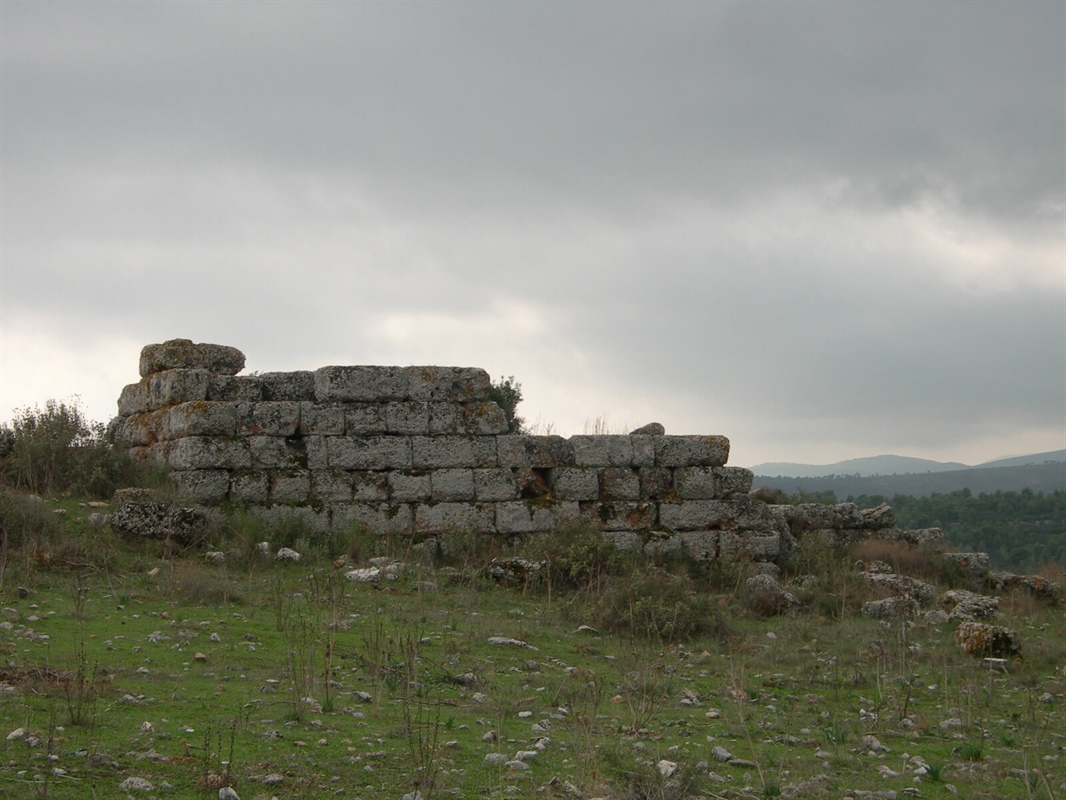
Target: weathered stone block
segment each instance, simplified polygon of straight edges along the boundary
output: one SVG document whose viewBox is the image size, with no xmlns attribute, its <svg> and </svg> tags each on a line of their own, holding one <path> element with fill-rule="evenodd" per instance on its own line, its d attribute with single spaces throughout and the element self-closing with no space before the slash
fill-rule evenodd
<svg viewBox="0 0 1066 800">
<path fill-rule="evenodd" d="M 344 470 L 332 469 L 310 471 L 312 498 L 326 503 L 339 502 L 350 502 L 353 498 L 353 474 Z M 359 498 L 369 500 L 385 500 L 385 496 Z"/>
<path fill-rule="evenodd" d="M 713 468 L 716 478 L 717 493 L 719 497 L 729 497 L 735 494 L 746 494 L 751 491 L 754 475 L 752 471 L 745 468 L 725 466 Z"/>
<path fill-rule="evenodd" d="M 314 374 L 309 371 L 296 371 L 292 372 L 271 372 L 260 374 L 258 378 L 262 386 L 263 399 L 267 401 L 310 401 L 315 399 L 314 388 Z"/>
<path fill-rule="evenodd" d="M 728 460 L 729 448 L 729 440 L 723 436 L 663 436 L 653 437 L 656 453 L 656 465 L 666 467 L 709 466 L 724 466 Z"/>
<path fill-rule="evenodd" d="M 383 404 L 371 403 L 359 403 L 345 406 L 345 433 L 350 436 L 383 435 L 387 430 L 387 426 L 384 408 Z"/>
<path fill-rule="evenodd" d="M 715 560 L 719 555 L 719 531 L 690 531 L 677 534 L 677 538 L 683 551 L 690 557 L 697 560 Z"/>
<path fill-rule="evenodd" d="M 655 500 L 674 499 L 676 495 L 673 488 L 673 470 L 664 467 L 644 466 L 637 470 L 640 482 L 640 500 Z"/>
<path fill-rule="evenodd" d="M 195 343 L 186 339 L 173 339 L 160 344 L 151 344 L 142 348 L 139 365 L 140 375 L 144 377 L 160 372 L 173 369 L 203 369 L 215 374 L 234 375 L 241 371 L 245 364 L 245 355 L 235 348 L 227 346 L 203 343 Z"/>
<path fill-rule="evenodd" d="M 582 435 L 569 437 L 574 450 L 574 463 L 579 466 L 592 466 L 596 467 L 617 466 L 634 466 L 633 438 L 627 435 Z"/>
<path fill-rule="evenodd" d="M 152 374 L 148 379 L 149 405 L 150 410 L 192 401 L 201 401 L 206 400 L 210 374 L 205 370 L 185 369 L 176 369 Z"/>
<path fill-rule="evenodd" d="M 389 499 L 396 502 L 424 501 L 429 500 L 432 494 L 432 485 L 429 471 L 389 471 L 387 475 L 387 485 L 389 493 Z"/>
<path fill-rule="evenodd" d="M 793 531 L 800 532 L 811 530 L 840 529 L 856 529 L 865 527 L 862 513 L 854 503 L 845 503 L 830 505 L 807 503 L 793 506 L 791 525 Z"/>
<path fill-rule="evenodd" d="M 609 502 L 621 500 L 640 500 L 640 481 L 634 469 L 623 467 L 608 467 L 599 471 L 599 499 L 604 502 Z"/>
<path fill-rule="evenodd" d="M 312 469 L 323 469 L 329 467 L 327 440 L 333 437 L 318 435 L 311 435 L 300 438 L 300 445 L 305 455 L 307 468 Z"/>
<path fill-rule="evenodd" d="M 287 437 L 295 435 L 299 427 L 300 419 L 300 403 L 293 401 L 264 401 L 252 404 L 244 404 L 248 411 L 240 421 L 239 432 L 244 435 L 261 435 Z"/>
<path fill-rule="evenodd" d="M 380 502 L 387 501 L 390 496 L 388 481 L 389 471 L 355 471 L 349 474 L 352 486 L 352 499 L 358 502 Z"/>
<path fill-rule="evenodd" d="M 383 406 L 387 433 L 395 435 L 426 435 L 429 431 L 429 411 L 428 404 L 424 401 L 404 401 L 387 403 Z"/>
<path fill-rule="evenodd" d="M 462 405 L 456 402 L 442 401 L 428 401 L 429 416 L 428 435 L 460 435 L 466 433 L 466 427 Z"/>
<path fill-rule="evenodd" d="M 672 530 L 746 530 L 771 532 L 775 529 L 774 519 L 766 505 L 757 500 L 743 495 L 728 499 L 690 500 L 679 502 L 664 502 L 659 504 L 659 521 L 665 527 Z"/>
<path fill-rule="evenodd" d="M 622 501 L 620 502 L 603 502 L 581 503 L 581 513 L 594 519 L 598 519 L 603 529 L 607 531 L 613 530 L 642 531 L 650 530 L 656 527 L 657 520 L 656 506 L 652 503 Z"/>
<path fill-rule="evenodd" d="M 547 481 L 548 470 L 535 468 L 515 468 L 512 470 L 518 491 L 519 499 L 526 500 L 531 500 L 545 498 L 551 493 Z"/>
<path fill-rule="evenodd" d="M 545 468 L 565 466 L 574 466 L 574 453 L 572 443 L 558 436 L 506 435 L 495 437 L 498 463 L 502 467 L 524 467 Z"/>
<path fill-rule="evenodd" d="M 366 366 L 328 366 L 314 371 L 314 384 L 315 398 L 320 402 L 382 402 L 399 401 L 409 399 L 429 399 L 422 397 L 412 397 L 409 392 L 409 380 L 404 368 L 398 367 Z"/>
<path fill-rule="evenodd" d="M 415 532 L 419 534 L 436 534 L 460 530 L 472 530 L 478 532 L 495 532 L 495 523 L 493 505 L 499 504 L 454 503 L 446 502 L 434 504 L 419 504 L 415 509 Z"/>
<path fill-rule="evenodd" d="M 651 467 L 655 465 L 656 449 L 655 437 L 648 435 L 641 435 L 637 434 L 629 437 L 632 454 L 631 465 L 635 467 Z"/>
<path fill-rule="evenodd" d="M 505 413 L 495 402 L 490 401 L 469 402 L 463 406 L 466 431 L 472 435 L 491 435 L 506 434 L 508 430 L 508 425 Z"/>
<path fill-rule="evenodd" d="M 230 486 L 230 473 L 226 470 L 189 470 L 171 473 L 171 477 L 176 491 L 183 497 L 201 503 L 216 503 L 224 501 L 228 498 Z"/>
<path fill-rule="evenodd" d="M 175 470 L 200 469 L 242 469 L 251 467 L 253 461 L 246 441 L 214 437 L 186 437 L 169 443 L 166 452 L 167 463 Z"/>
<path fill-rule="evenodd" d="M 336 404 L 318 404 L 311 401 L 300 402 L 299 433 L 306 435 L 345 435 L 345 419 L 346 409 L 344 405 Z M 352 432 L 353 436 L 364 432 Z M 372 432 L 381 433 L 381 429 Z"/>
<path fill-rule="evenodd" d="M 407 384 L 406 392 L 411 399 L 428 400 L 448 400 L 462 402 L 488 400 L 491 382 L 487 373 L 483 369 L 458 367 L 415 366 L 406 368 Z"/>
<path fill-rule="evenodd" d="M 188 436 L 212 436 L 233 437 L 236 432 L 237 410 L 235 404 L 227 402 L 207 401 L 196 401 L 179 404 L 160 411 L 163 421 L 163 438 L 176 439 Z"/>
<path fill-rule="evenodd" d="M 510 535 L 552 530 L 554 522 L 554 516 L 549 505 L 515 501 L 495 503 L 495 526 L 498 533 L 504 535 Z"/>
<path fill-rule="evenodd" d="M 247 439 L 249 451 L 251 456 L 251 467 L 261 469 L 278 469 L 299 466 L 298 460 L 283 438 L 272 436 L 252 436 Z"/>
<path fill-rule="evenodd" d="M 118 415 L 123 416 L 146 412 L 150 406 L 150 395 L 147 379 L 140 382 L 123 387 L 118 402 Z"/>
<path fill-rule="evenodd" d="M 495 466 L 495 448 L 493 440 L 489 437 L 449 436 L 411 437 L 412 455 L 412 466 L 417 469 L 434 469 L 464 467 L 470 468 Z"/>
<path fill-rule="evenodd" d="M 115 445 L 119 447 L 133 447 L 150 445 L 163 438 L 163 427 L 166 411 L 161 411 L 137 413 L 129 416 L 116 419 L 111 430 L 111 436 Z"/>
<path fill-rule="evenodd" d="M 695 466 L 697 467 L 681 467 L 674 470 L 674 483 L 677 496 L 682 500 L 703 499 L 715 499 L 719 497 L 718 489 L 714 467 Z"/>
<path fill-rule="evenodd" d="M 293 470 L 272 474 L 270 485 L 270 501 L 276 504 L 300 504 L 307 503 L 310 498 L 311 488 L 310 473 L 306 470 Z"/>
<path fill-rule="evenodd" d="M 475 496 L 476 501 L 501 501 L 514 500 L 518 498 L 518 489 L 514 474 L 511 469 L 503 468 L 473 469 Z"/>
<path fill-rule="evenodd" d="M 590 501 L 599 499 L 600 483 L 599 472 L 596 468 L 582 467 L 559 467 L 549 470 L 548 475 L 548 482 L 552 495 L 559 500 Z"/>
<path fill-rule="evenodd" d="M 436 502 L 470 502 L 475 500 L 475 490 L 473 469 L 442 469 L 431 472 L 431 499 Z"/>
<path fill-rule="evenodd" d="M 337 437 L 325 437 L 326 442 L 329 466 L 344 469 L 408 469 L 412 467 L 411 440 L 406 437 L 361 437 L 351 436 Z"/>
<path fill-rule="evenodd" d="M 263 395 L 262 384 L 258 376 L 233 376 L 212 374 L 209 379 L 207 399 L 211 401 L 238 402 L 257 402 L 261 400 Z"/>
<path fill-rule="evenodd" d="M 407 535 L 414 533 L 414 518 L 412 506 L 398 503 L 353 503 L 349 504 L 337 503 L 331 505 L 332 530 L 337 533 L 351 530 L 356 527 L 364 527 L 373 533 L 381 535 L 392 533 Z"/>
<path fill-rule="evenodd" d="M 644 540 L 642 536 L 636 533 L 628 531 L 603 531 L 603 537 L 604 541 L 612 545 L 619 551 L 631 553 L 640 553 L 644 546 Z"/>
<path fill-rule="evenodd" d="M 252 504 L 266 504 L 269 499 L 269 486 L 268 473 L 258 470 L 242 472 L 235 472 L 231 478 L 230 499 Z"/>
<path fill-rule="evenodd" d="M 739 557 L 756 561 L 772 561 L 778 558 L 781 553 L 781 537 L 780 533 L 760 534 L 746 531 L 742 532 L 722 531 L 719 540 L 719 557 L 735 560 Z"/>
</svg>

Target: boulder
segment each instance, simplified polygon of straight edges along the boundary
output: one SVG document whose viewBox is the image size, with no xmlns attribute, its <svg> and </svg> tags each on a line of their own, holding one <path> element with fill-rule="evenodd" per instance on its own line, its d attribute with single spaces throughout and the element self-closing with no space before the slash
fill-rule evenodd
<svg viewBox="0 0 1066 800">
<path fill-rule="evenodd" d="M 977 657 L 990 657 L 1007 658 L 1020 654 L 1022 645 L 1019 633 L 1004 627 L 977 621 L 963 621 L 956 631 L 956 642 L 967 654 Z"/>
<path fill-rule="evenodd" d="M 665 435 L 665 427 L 660 423 L 656 422 L 652 422 L 631 431 L 630 435 L 637 435 L 660 436 Z"/>
</svg>

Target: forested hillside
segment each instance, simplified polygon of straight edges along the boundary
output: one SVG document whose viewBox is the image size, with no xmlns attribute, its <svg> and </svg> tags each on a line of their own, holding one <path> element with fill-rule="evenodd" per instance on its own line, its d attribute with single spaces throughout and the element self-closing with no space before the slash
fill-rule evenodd
<svg viewBox="0 0 1066 800">
<path fill-rule="evenodd" d="M 847 500 L 868 508 L 887 501 L 895 512 L 898 526 L 905 528 L 940 527 L 953 549 L 989 553 L 994 569 L 1032 572 L 1051 562 L 1066 566 L 1066 490 L 1040 494 L 1029 490 L 974 494 L 967 489 L 944 494 L 934 494 L 926 497 L 869 495 L 848 496 Z"/>
</svg>

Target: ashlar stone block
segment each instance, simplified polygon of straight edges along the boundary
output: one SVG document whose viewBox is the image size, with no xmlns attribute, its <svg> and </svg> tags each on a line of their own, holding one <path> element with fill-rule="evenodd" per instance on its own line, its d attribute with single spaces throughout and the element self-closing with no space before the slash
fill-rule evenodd
<svg viewBox="0 0 1066 800">
<path fill-rule="evenodd" d="M 310 471 L 311 485 L 311 496 L 315 499 L 328 503 L 339 502 L 350 502 L 353 498 L 353 473 L 337 469 L 318 469 Z M 360 498 L 370 500 L 385 500 L 384 496 Z"/>
<path fill-rule="evenodd" d="M 574 461 L 579 466 L 605 467 L 610 466 L 631 466 L 635 464 L 633 442 L 633 437 L 626 435 L 583 435 L 569 437 L 574 450 Z M 646 461 L 647 440 L 642 438 L 640 442 L 641 449 Z"/>
<path fill-rule="evenodd" d="M 311 401 L 300 402 L 299 432 L 304 435 L 345 435 L 345 419 L 346 409 L 344 405 L 338 404 L 318 404 Z M 378 429 L 371 433 L 381 433 L 384 429 Z"/>
<path fill-rule="evenodd" d="M 495 503 L 495 526 L 498 533 L 504 535 L 512 535 L 551 530 L 555 520 L 550 506 L 546 504 L 517 501 Z"/>
<path fill-rule="evenodd" d="M 407 392 L 410 399 L 429 400 L 445 400 L 463 402 L 488 400 L 491 382 L 487 373 L 483 369 L 459 367 L 415 366 L 406 368 L 408 383 Z"/>
<path fill-rule="evenodd" d="M 160 411 L 163 421 L 163 437 L 167 439 L 176 439 L 188 436 L 217 436 L 230 437 L 236 434 L 237 408 L 235 404 L 227 402 L 205 401 L 196 401 L 179 404 Z"/>
<path fill-rule="evenodd" d="M 407 437 L 392 436 L 368 437 L 345 436 L 341 437 L 324 437 L 326 442 L 328 463 L 331 467 L 354 470 L 365 469 L 408 469 L 412 468 L 411 440 Z"/>
<path fill-rule="evenodd" d="M 495 532 L 495 518 L 493 506 L 498 504 L 485 504 L 450 502 L 443 502 L 434 504 L 419 504 L 415 509 L 415 532 L 419 534 L 436 534 L 460 530 L 472 530 L 478 532 Z"/>
<path fill-rule="evenodd" d="M 663 436 L 661 437 L 652 437 L 656 450 L 656 465 L 666 467 L 711 466 L 724 466 L 728 460 L 729 448 L 729 440 L 723 436 Z"/>
<path fill-rule="evenodd" d="M 431 500 L 438 502 L 470 502 L 475 500 L 475 492 L 474 475 L 472 469 L 442 469 L 431 472 Z"/>
<path fill-rule="evenodd" d="M 448 436 L 411 437 L 412 455 L 412 466 L 417 469 L 434 469 L 466 467 L 470 468 L 495 466 L 495 441 L 490 437 Z"/>
<path fill-rule="evenodd" d="M 332 530 L 337 533 L 353 530 L 357 527 L 366 529 L 375 534 L 384 535 L 390 533 L 409 535 L 414 532 L 414 514 L 412 505 L 400 503 L 358 503 L 354 502 L 350 504 L 338 503 L 330 505 Z"/>
<path fill-rule="evenodd" d="M 235 348 L 228 346 L 204 343 L 195 343 L 187 339 L 173 339 L 163 343 L 146 345 L 140 353 L 139 371 L 142 378 L 156 373 L 173 369 L 203 369 L 216 374 L 235 375 L 243 369 L 245 364 L 245 355 Z"/>
<path fill-rule="evenodd" d="M 378 502 L 387 501 L 390 497 L 388 481 L 389 472 L 385 471 L 369 470 L 371 471 L 355 471 L 349 474 L 352 487 L 352 499 L 358 502 Z"/>
<path fill-rule="evenodd" d="M 206 400 L 210 375 L 205 369 L 174 369 L 152 374 L 148 379 L 149 409 L 153 410 L 186 402 Z"/>
<path fill-rule="evenodd" d="M 231 479 L 230 490 L 230 499 L 252 504 L 266 504 L 269 499 L 269 473 L 260 470 L 234 472 Z"/>
<path fill-rule="evenodd" d="M 262 386 L 263 399 L 269 401 L 309 401 L 315 399 L 314 388 L 314 373 L 307 371 L 296 371 L 292 372 L 274 372 L 264 373 L 258 376 Z"/>
<path fill-rule="evenodd" d="M 126 416 L 148 411 L 150 407 L 150 393 L 147 379 L 140 382 L 123 387 L 118 402 L 118 416 Z"/>
<path fill-rule="evenodd" d="M 315 398 L 320 402 L 386 402 L 406 400 L 411 397 L 409 390 L 409 380 L 405 369 L 400 367 L 366 366 L 328 366 L 314 371 L 314 386 Z M 411 399 L 428 399 L 421 396 Z"/>
<path fill-rule="evenodd" d="M 548 475 L 548 483 L 553 497 L 561 500 L 592 501 L 599 499 L 600 485 L 599 472 L 596 468 L 580 467 L 559 467 L 549 470 Z"/>
<path fill-rule="evenodd" d="M 513 471 L 506 468 L 473 469 L 475 496 L 476 501 L 501 501 L 516 500 L 518 496 L 518 488 Z"/>
<path fill-rule="evenodd" d="M 310 472 L 306 470 L 292 470 L 272 474 L 270 484 L 270 501 L 276 504 L 300 504 L 307 503 L 310 498 L 311 488 Z"/>
<path fill-rule="evenodd" d="M 299 428 L 300 418 L 300 403 L 293 401 L 264 401 L 257 403 L 243 405 L 247 412 L 241 421 L 240 432 L 245 435 L 261 435 L 286 437 L 295 435 Z"/>
<path fill-rule="evenodd" d="M 466 433 L 466 427 L 462 405 L 456 402 L 442 401 L 428 401 L 427 405 L 429 410 L 429 419 L 428 434 L 436 436 L 441 435 L 460 435 Z"/>
<path fill-rule="evenodd" d="M 422 469 L 418 471 L 388 471 L 387 476 L 387 485 L 390 501 L 397 502 L 428 501 L 432 494 L 431 473 Z"/>
<path fill-rule="evenodd" d="M 171 476 L 175 489 L 181 496 L 202 503 L 216 503 L 224 501 L 228 498 L 230 486 L 230 474 L 228 470 L 192 470 L 173 472 Z"/>
<path fill-rule="evenodd" d="M 558 436 L 503 435 L 495 438 L 497 450 L 498 465 L 502 467 L 522 467 L 545 468 L 568 466 L 574 466 L 574 452 L 571 442 Z"/>
<path fill-rule="evenodd" d="M 240 402 L 258 402 L 263 399 L 263 392 L 262 383 L 258 376 L 233 376 L 212 374 L 209 381 L 207 399 L 211 401 Z"/>
<path fill-rule="evenodd" d="M 468 402 L 463 406 L 466 431 L 472 435 L 493 435 L 506 434 L 508 430 L 508 423 L 503 409 L 497 404 L 491 401 Z"/>
<path fill-rule="evenodd" d="M 359 403 L 344 406 L 345 426 L 345 433 L 350 436 L 365 436 L 380 435 L 386 433 L 387 427 L 384 405 L 376 403 Z"/>
<path fill-rule="evenodd" d="M 383 406 L 387 433 L 395 435 L 425 435 L 429 433 L 429 411 L 428 404 L 424 401 L 405 401 L 387 403 Z"/>
<path fill-rule="evenodd" d="M 174 470 L 203 469 L 246 469 L 252 466 L 251 455 L 246 441 L 215 437 L 187 437 L 167 443 L 166 456 L 167 462 Z"/>
<path fill-rule="evenodd" d="M 599 471 L 599 497 L 601 501 L 608 502 L 622 500 L 640 500 L 640 482 L 635 469 L 623 467 L 608 467 Z"/>
</svg>

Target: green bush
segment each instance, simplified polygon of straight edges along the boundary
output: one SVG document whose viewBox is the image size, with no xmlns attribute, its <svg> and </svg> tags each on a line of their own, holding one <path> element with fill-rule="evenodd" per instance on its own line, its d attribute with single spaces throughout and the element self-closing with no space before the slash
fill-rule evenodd
<svg viewBox="0 0 1066 800">
<path fill-rule="evenodd" d="M 16 488 L 42 495 L 69 493 L 100 498 L 109 498 L 118 487 L 134 483 L 135 469 L 125 454 L 114 449 L 107 440 L 105 425 L 87 420 L 76 400 L 66 401 L 48 400 L 43 409 L 37 406 L 17 410 L 10 426 L 4 426 L 0 435 L 0 456 L 3 460 L 3 476 Z"/>
</svg>

